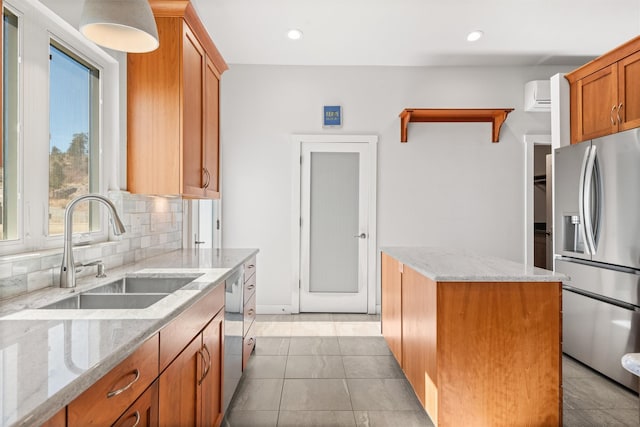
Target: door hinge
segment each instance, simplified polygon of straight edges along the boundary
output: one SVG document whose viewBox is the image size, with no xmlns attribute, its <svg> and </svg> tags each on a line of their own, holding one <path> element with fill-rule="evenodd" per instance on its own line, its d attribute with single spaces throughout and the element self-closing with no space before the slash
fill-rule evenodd
<svg viewBox="0 0 640 427">
<path fill-rule="evenodd" d="M 303 156 L 300 156 L 300 164 L 304 163 L 303 162 Z"/>
<path fill-rule="evenodd" d="M 301 287 L 301 281 L 299 278 L 299 290 Z"/>
<path fill-rule="evenodd" d="M 218 218 L 216 221 L 216 229 L 219 230 L 220 230 L 220 221 Z"/>
<path fill-rule="evenodd" d="M 302 219 L 300 216 L 299 223 L 300 227 L 302 227 Z"/>
</svg>

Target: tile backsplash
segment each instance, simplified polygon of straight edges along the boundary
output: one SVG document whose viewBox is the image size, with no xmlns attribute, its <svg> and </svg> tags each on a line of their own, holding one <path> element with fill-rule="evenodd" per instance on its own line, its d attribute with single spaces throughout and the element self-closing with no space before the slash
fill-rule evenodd
<svg viewBox="0 0 640 427">
<path fill-rule="evenodd" d="M 115 204 L 127 231 L 120 236 L 115 237 L 110 233 L 109 241 L 90 245 L 74 247 L 74 257 L 76 262 L 87 263 L 101 259 L 107 272 L 112 268 L 143 260 L 150 257 L 182 248 L 183 212 L 183 200 L 178 197 L 170 197 L 148 196 L 118 191 L 109 192 L 108 196 Z M 0 257 L 0 300 L 28 293 L 50 286 L 59 286 L 59 271 L 62 259 L 62 248 Z M 96 274 L 96 266 L 83 268 L 76 277 Z"/>
</svg>

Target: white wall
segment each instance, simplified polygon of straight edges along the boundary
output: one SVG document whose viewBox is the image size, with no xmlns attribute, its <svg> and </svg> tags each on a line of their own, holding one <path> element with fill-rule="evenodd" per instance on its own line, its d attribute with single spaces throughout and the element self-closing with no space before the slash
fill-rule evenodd
<svg viewBox="0 0 640 427">
<path fill-rule="evenodd" d="M 291 156 L 290 134 L 298 133 L 379 134 L 378 197 L 378 246 L 411 245 L 458 247 L 523 262 L 524 210 L 523 133 L 549 133 L 550 114 L 523 112 L 524 83 L 530 80 L 548 78 L 573 67 L 486 68 L 358 67 L 309 67 L 232 65 L 222 78 L 221 101 L 221 178 L 223 206 L 223 247 L 259 247 L 259 281 L 257 300 L 259 312 L 288 311 L 291 300 L 290 290 Z M 408 144 L 400 144 L 399 112 L 411 108 L 515 108 L 502 128 L 500 143 L 491 144 L 491 127 L 489 123 L 433 124 L 409 124 Z M 322 129 L 322 105 L 336 105 L 343 107 L 343 128 L 336 130 Z"/>
</svg>

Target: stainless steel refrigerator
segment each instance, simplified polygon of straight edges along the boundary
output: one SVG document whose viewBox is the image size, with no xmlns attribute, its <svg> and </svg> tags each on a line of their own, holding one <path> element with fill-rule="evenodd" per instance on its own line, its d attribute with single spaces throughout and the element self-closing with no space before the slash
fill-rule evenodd
<svg viewBox="0 0 640 427">
<path fill-rule="evenodd" d="M 633 390 L 638 390 L 638 379 L 621 367 L 620 359 L 625 353 L 640 352 L 640 243 L 640 129 L 634 129 L 555 150 L 555 187 L 554 200 L 555 242 L 555 270 L 569 275 L 571 280 L 563 285 L 563 351 L 569 355 Z"/>
</svg>

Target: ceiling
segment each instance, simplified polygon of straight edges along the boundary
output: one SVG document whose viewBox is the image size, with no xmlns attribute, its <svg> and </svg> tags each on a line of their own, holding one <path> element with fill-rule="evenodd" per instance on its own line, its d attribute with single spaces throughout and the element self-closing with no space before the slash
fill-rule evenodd
<svg viewBox="0 0 640 427">
<path fill-rule="evenodd" d="M 640 0 L 368 0 L 191 0 L 226 61 L 231 64 L 347 65 L 388 66 L 466 66 L 503 65 L 580 65 L 640 34 Z M 79 0 L 40 0 L 73 24 L 77 25 L 80 13 Z M 475 43 L 466 42 L 466 34 L 477 29 L 484 31 L 484 37 Z M 301 40 L 291 41 L 285 34 L 292 28 L 300 29 L 305 34 Z"/>
</svg>

